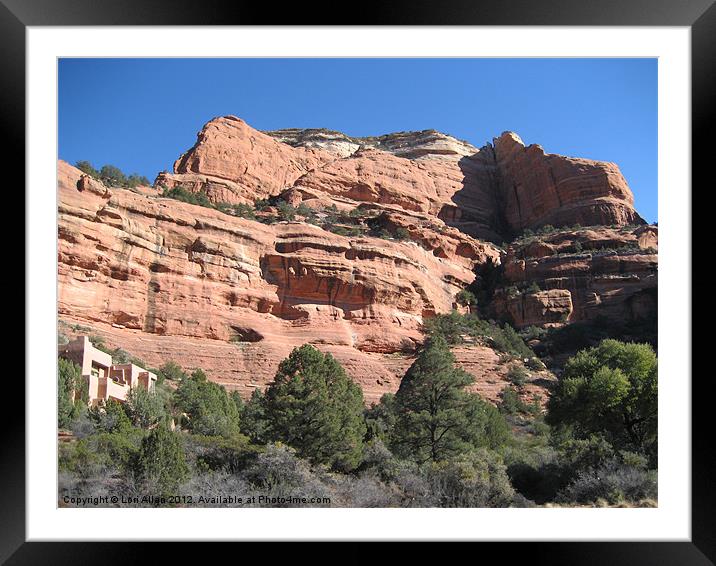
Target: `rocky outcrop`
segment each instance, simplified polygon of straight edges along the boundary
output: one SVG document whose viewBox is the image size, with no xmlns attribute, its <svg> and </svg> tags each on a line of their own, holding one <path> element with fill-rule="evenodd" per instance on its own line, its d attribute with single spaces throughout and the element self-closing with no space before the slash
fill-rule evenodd
<svg viewBox="0 0 716 566">
<path fill-rule="evenodd" d="M 572 322 L 592 320 L 600 317 L 621 322 L 636 321 L 655 316 L 657 307 L 658 259 L 657 255 L 658 229 L 655 225 L 615 229 L 604 227 L 559 231 L 518 241 L 509 246 L 504 262 L 504 281 L 496 293 L 493 307 L 497 316 L 506 318 L 518 327 L 531 326 L 552 326 Z"/>
<path fill-rule="evenodd" d="M 289 129 L 264 133 L 257 131 L 235 116 L 226 116 L 209 121 L 199 133 L 195 144 L 175 162 L 173 173 L 161 172 L 154 183 L 159 187 L 170 188 L 180 186 L 192 191 L 205 193 L 211 202 L 248 203 L 292 190 L 294 195 L 318 193 L 341 199 L 390 205 L 435 216 L 471 236 L 497 242 L 506 241 L 525 229 L 547 225 L 623 225 L 643 222 L 633 208 L 633 196 L 617 166 L 613 164 L 546 154 L 539 145 L 524 146 L 517 134 L 506 132 L 479 150 L 468 143 L 433 130 L 359 138 L 324 129 Z"/>
<path fill-rule="evenodd" d="M 633 208 L 633 196 L 625 180 L 616 164 L 547 154 L 539 145 L 525 146 L 520 137 L 511 132 L 506 132 L 494 141 L 495 154 L 500 174 L 501 193 L 504 200 L 504 216 L 510 229 L 518 234 L 525 229 L 550 225 L 554 226 L 591 225 L 623 225 L 644 223 Z"/>
<path fill-rule="evenodd" d="M 196 143 L 174 163 L 174 173 L 160 173 L 154 185 L 170 188 L 180 185 L 193 190 L 205 192 L 212 202 L 226 202 L 230 203 L 249 202 L 275 194 L 292 185 L 295 180 L 307 172 L 336 158 L 333 154 L 311 149 L 293 148 L 248 126 L 243 120 L 234 116 L 227 116 L 210 120 L 198 134 Z"/>
<path fill-rule="evenodd" d="M 282 129 L 265 133 L 284 143 L 295 147 L 319 149 L 333 153 L 340 157 L 348 157 L 360 149 L 377 149 L 401 157 L 412 159 L 457 159 L 477 153 L 477 148 L 466 142 L 435 130 L 427 130 L 416 132 L 402 132 L 370 137 L 352 137 L 340 132 L 324 129 Z"/>
<path fill-rule="evenodd" d="M 508 296 L 504 301 L 504 306 L 510 319 L 518 327 L 530 326 L 552 326 L 568 322 L 574 310 L 571 291 L 567 289 L 553 289 L 544 291 L 518 293 L 514 296 Z"/>
</svg>

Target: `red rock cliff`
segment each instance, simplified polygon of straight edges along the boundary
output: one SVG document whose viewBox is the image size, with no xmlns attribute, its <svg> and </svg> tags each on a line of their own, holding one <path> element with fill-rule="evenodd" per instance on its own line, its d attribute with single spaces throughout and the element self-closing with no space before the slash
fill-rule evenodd
<svg viewBox="0 0 716 566">
<path fill-rule="evenodd" d="M 212 203 L 248 203 L 278 195 L 295 206 L 301 204 L 325 216 L 326 209 L 370 216 L 374 228 L 403 238 L 378 238 L 372 230 L 345 237 L 302 220 L 266 224 L 162 197 L 159 190 L 109 189 L 62 161 L 58 165 L 59 208 L 58 231 L 59 316 L 68 329 L 91 327 L 93 331 L 156 366 L 171 358 L 187 368 L 205 367 L 214 379 L 245 394 L 271 380 L 280 361 L 295 347 L 308 341 L 335 355 L 371 400 L 396 389 L 415 346 L 422 341 L 422 319 L 452 310 L 455 294 L 475 280 L 475 269 L 489 261 L 505 264 L 505 278 L 496 294 L 495 309 L 520 325 L 562 323 L 604 313 L 610 316 L 641 315 L 656 308 L 642 290 L 656 286 L 656 255 L 646 252 L 563 254 L 576 237 L 586 250 L 594 242 L 611 239 L 647 248 L 656 247 L 656 229 L 597 230 L 534 242 L 529 250 L 512 245 L 506 255 L 488 241 L 504 241 L 523 229 L 545 225 L 627 225 L 642 222 L 633 208 L 633 198 L 616 165 L 546 154 L 537 146 L 524 147 L 515 134 L 506 134 L 480 149 L 433 130 L 359 139 L 323 130 L 284 130 L 263 134 L 232 115 L 211 120 L 198 135 L 196 144 L 176 161 L 173 172 L 158 174 L 156 189 L 177 187 L 205 194 Z M 461 353 L 466 368 L 494 368 L 495 352 L 479 354 L 486 348 Z M 482 372 L 477 387 L 495 396 L 500 387 L 499 371 Z M 537 281 L 541 291 L 515 296 L 508 288 Z"/>
</svg>

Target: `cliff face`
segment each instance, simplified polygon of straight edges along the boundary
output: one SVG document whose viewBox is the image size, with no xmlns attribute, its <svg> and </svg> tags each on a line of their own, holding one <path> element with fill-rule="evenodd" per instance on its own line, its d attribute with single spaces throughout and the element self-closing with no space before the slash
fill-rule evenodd
<svg viewBox="0 0 716 566">
<path fill-rule="evenodd" d="M 626 227 L 620 228 L 599 227 L 559 231 L 517 242 L 509 246 L 504 262 L 504 276 L 502 284 L 496 293 L 494 304 L 497 314 L 511 321 L 516 327 L 558 325 L 570 322 L 587 321 L 601 317 L 620 322 L 638 322 L 654 316 L 657 308 L 658 262 L 658 228 L 654 226 Z"/>
<path fill-rule="evenodd" d="M 423 316 L 450 310 L 456 293 L 473 279 L 471 264 L 500 256 L 495 249 L 445 228 L 446 235 L 430 232 L 443 257 L 412 242 L 400 242 L 368 237 L 347 238 L 301 222 L 268 225 L 227 215 L 212 209 L 122 189 L 109 190 L 64 162 L 59 162 L 59 218 L 58 273 L 60 318 L 106 330 L 111 341 L 151 361 L 171 359 L 212 370 L 225 384 L 244 388 L 271 380 L 279 362 L 294 347 L 307 342 L 323 345 L 348 367 L 360 368 L 361 375 L 374 384 L 396 378 L 367 353 L 411 352 L 422 339 L 420 328 Z M 187 355 L 178 355 L 172 344 L 183 344 Z M 201 345 L 209 339 L 213 347 Z"/>
<path fill-rule="evenodd" d="M 515 133 L 506 132 L 496 139 L 494 146 L 500 177 L 500 189 L 505 205 L 504 215 L 509 228 L 515 233 L 549 224 L 553 226 L 590 225 L 623 225 L 644 223 L 633 207 L 633 195 L 616 164 L 546 154 L 539 145 L 525 146 Z"/>
<path fill-rule="evenodd" d="M 92 326 L 93 332 L 155 365 L 171 359 L 189 368 L 204 367 L 215 380 L 246 393 L 271 381 L 279 362 L 295 347 L 308 341 L 333 354 L 362 386 L 369 401 L 396 389 L 417 345 L 422 342 L 422 319 L 454 309 L 455 294 L 475 281 L 475 273 L 488 263 L 504 265 L 504 280 L 496 292 L 494 308 L 518 325 L 562 323 L 603 313 L 621 317 L 627 308 L 635 317 L 656 308 L 641 291 L 656 285 L 656 255 L 639 252 L 613 256 L 597 253 L 567 256 L 562 252 L 579 240 L 585 252 L 591 243 L 612 240 L 649 249 L 655 245 L 656 231 L 653 227 L 573 231 L 509 249 L 506 254 L 489 242 L 507 240 L 512 232 L 545 224 L 624 225 L 640 222 L 630 192 L 615 165 L 546 155 L 537 146 L 523 147 L 511 133 L 480 149 L 436 131 L 412 132 L 358 139 L 325 130 L 284 130 L 262 134 L 234 116 L 214 119 L 200 131 L 196 144 L 176 161 L 173 173 L 159 173 L 153 189 L 109 189 L 62 161 L 58 165 L 58 254 L 59 316 L 70 328 Z M 249 203 L 277 195 L 294 206 L 303 205 L 325 220 L 327 209 L 370 219 L 372 229 L 346 237 L 303 220 L 267 224 L 162 197 L 160 189 L 174 187 L 204 193 L 212 203 Z M 490 348 L 472 348 L 457 357 L 478 378 L 477 389 L 494 398 L 506 380 Z M 509 287 L 531 281 L 540 282 L 541 291 L 517 299 Z M 375 237 L 378 230 L 402 234 L 402 240 Z"/>
<path fill-rule="evenodd" d="M 633 207 L 633 196 L 616 164 L 547 154 L 537 145 L 525 146 L 516 134 L 507 132 L 480 149 L 437 131 L 407 132 L 367 138 L 355 138 L 326 130 L 282 130 L 265 133 L 255 130 L 238 118 L 231 116 L 212 120 L 199 132 L 196 144 L 174 163 L 174 173 L 161 173 L 154 184 L 170 188 L 179 185 L 207 195 L 212 202 L 247 203 L 292 189 L 306 200 L 321 195 L 357 202 L 379 203 L 434 216 L 476 238 L 498 242 L 505 241 L 524 230 L 550 224 L 554 226 L 644 224 Z"/>
</svg>

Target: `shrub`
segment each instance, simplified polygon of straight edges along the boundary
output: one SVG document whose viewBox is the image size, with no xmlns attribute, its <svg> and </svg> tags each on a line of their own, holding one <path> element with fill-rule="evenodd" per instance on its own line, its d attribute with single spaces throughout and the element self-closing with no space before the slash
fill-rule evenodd
<svg viewBox="0 0 716 566">
<path fill-rule="evenodd" d="M 165 379 L 171 381 L 180 382 L 188 376 L 179 365 L 172 361 L 168 361 L 155 371 L 158 383 L 163 382 Z"/>
<path fill-rule="evenodd" d="M 545 336 L 548 332 L 547 330 L 533 325 L 524 329 L 519 332 L 520 336 L 526 341 L 540 339 Z"/>
<path fill-rule="evenodd" d="M 98 172 L 89 161 L 78 161 L 75 166 L 85 173 L 111 187 L 119 187 L 132 188 L 141 185 L 151 185 L 150 181 L 144 176 L 141 176 L 135 173 L 127 176 L 118 167 L 108 164 L 103 166 Z"/>
<path fill-rule="evenodd" d="M 528 347 L 524 341 L 511 326 L 505 323 L 502 327 L 492 322 L 482 320 L 474 314 L 462 315 L 455 311 L 448 314 L 438 315 L 425 321 L 425 331 L 430 336 L 442 336 L 450 344 L 458 344 L 463 342 L 463 335 L 486 338 L 493 347 L 499 351 L 511 354 L 521 358 L 534 356 L 534 352 Z"/>
<path fill-rule="evenodd" d="M 326 225 L 324 228 L 333 233 L 339 235 L 344 236 L 348 236 L 348 231 L 345 227 L 341 226 L 331 225 Z"/>
<path fill-rule="evenodd" d="M 264 211 L 264 210 L 272 205 L 269 199 L 259 199 L 254 202 L 254 209 L 257 211 Z"/>
<path fill-rule="evenodd" d="M 313 209 L 305 204 L 306 203 L 301 203 L 295 210 L 296 214 L 302 216 L 308 220 L 315 219 L 315 213 Z"/>
<path fill-rule="evenodd" d="M 358 227 L 351 228 L 347 228 L 343 226 L 337 225 L 332 225 L 324 224 L 322 228 L 336 234 L 348 237 L 356 237 L 362 235 L 362 231 Z"/>
<path fill-rule="evenodd" d="M 474 294 L 470 290 L 463 289 L 457 293 L 455 299 L 457 303 L 464 306 L 473 305 L 477 305 L 477 300 Z"/>
<path fill-rule="evenodd" d="M 409 231 L 405 228 L 401 226 L 400 226 L 395 229 L 394 235 L 395 239 L 401 241 L 410 239 L 410 235 Z"/>
<path fill-rule="evenodd" d="M 297 457 L 296 450 L 285 445 L 269 444 L 264 452 L 258 455 L 255 461 L 249 465 L 242 475 L 255 487 L 261 489 L 261 494 L 274 501 L 271 507 L 291 507 L 302 506 L 301 498 L 325 498 L 329 501 L 322 501 L 306 504 L 312 507 L 330 505 L 330 500 L 332 493 L 311 469 L 307 462 Z"/>
<path fill-rule="evenodd" d="M 506 323 L 501 327 L 491 324 L 484 326 L 483 332 L 492 338 L 493 344 L 495 348 L 501 351 L 511 353 L 519 357 L 531 357 L 535 355 L 515 330 L 513 327 Z"/>
<path fill-rule="evenodd" d="M 193 192 L 181 186 L 177 186 L 171 189 L 165 189 L 162 194 L 162 197 L 166 198 L 170 198 L 191 204 L 211 208 L 215 207 L 213 205 L 204 192 Z"/>
<path fill-rule="evenodd" d="M 111 398 L 106 401 L 100 401 L 99 404 L 89 409 L 88 415 L 93 424 L 97 432 L 114 432 L 123 433 L 130 429 L 132 425 L 123 405 L 119 402 Z"/>
<path fill-rule="evenodd" d="M 108 164 L 103 166 L 100 171 L 100 178 L 107 186 L 122 186 L 126 185 L 127 180 L 125 175 L 118 167 Z"/>
<path fill-rule="evenodd" d="M 78 161 L 75 165 L 78 169 L 94 178 L 99 179 L 100 174 L 98 170 L 94 168 L 94 166 L 88 161 Z"/>
<path fill-rule="evenodd" d="M 526 366 L 530 369 L 534 371 L 541 371 L 547 368 L 545 365 L 538 357 L 530 357 L 526 363 Z"/>
<path fill-rule="evenodd" d="M 512 415 L 526 411 L 526 407 L 524 403 L 520 398 L 519 394 L 513 387 L 505 386 L 501 393 L 501 401 L 499 405 L 499 410 L 504 413 Z"/>
<path fill-rule="evenodd" d="M 185 435 L 184 444 L 187 460 L 193 463 L 196 473 L 201 474 L 210 471 L 223 471 L 229 473 L 237 473 L 246 467 L 247 463 L 255 458 L 259 450 L 256 446 L 251 444 L 246 436 L 239 434 L 229 438 L 214 436 L 195 435 Z"/>
<path fill-rule="evenodd" d="M 86 477 L 99 473 L 105 469 L 103 460 L 98 453 L 90 446 L 89 442 L 83 439 L 76 442 L 67 443 L 63 442 L 58 444 L 58 467 L 60 472 L 68 472 L 80 477 Z"/>
<path fill-rule="evenodd" d="M 498 355 L 498 363 L 501 364 L 505 364 L 510 362 L 514 360 L 515 358 L 514 354 L 504 353 L 504 352 Z"/>
<path fill-rule="evenodd" d="M 239 433 L 239 413 L 235 403 L 228 395 L 223 386 L 209 381 L 206 375 L 201 369 L 197 369 L 189 377 L 182 380 L 174 395 L 176 408 L 188 416 L 182 423 L 186 429 L 196 434 L 211 436 L 223 436 L 229 438 Z"/>
<path fill-rule="evenodd" d="M 245 203 L 232 204 L 224 202 L 219 202 L 214 205 L 215 208 L 223 213 L 238 217 L 254 220 L 256 219 L 255 213 L 253 207 Z"/>
<path fill-rule="evenodd" d="M 281 200 L 276 204 L 280 220 L 291 221 L 295 219 L 296 213 L 296 209 L 286 201 Z"/>
<path fill-rule="evenodd" d="M 648 470 L 643 467 L 625 463 L 614 458 L 601 467 L 580 472 L 572 482 L 558 494 L 557 500 L 566 503 L 596 503 L 600 500 L 604 500 L 610 504 L 614 505 L 627 502 L 636 503 L 645 499 L 657 499 L 658 495 L 656 470 Z"/>
<path fill-rule="evenodd" d="M 149 429 L 166 420 L 168 416 L 162 399 L 156 393 L 148 391 L 142 387 L 134 387 L 127 396 L 125 411 L 133 425 L 145 429 Z"/>
<path fill-rule="evenodd" d="M 113 349 L 109 352 L 112 357 L 113 363 L 118 364 L 124 364 L 129 363 L 145 368 L 147 367 L 147 364 L 140 358 L 135 357 L 126 351 L 120 348 Z"/>
<path fill-rule="evenodd" d="M 110 432 L 100 432 L 74 442 L 64 443 L 59 443 L 59 467 L 61 471 L 70 472 L 82 478 L 109 472 L 131 473 L 143 434 L 140 430 L 129 427 L 120 431 Z"/>
<path fill-rule="evenodd" d="M 514 385 L 521 386 L 525 384 L 527 380 L 530 376 L 529 372 L 522 366 L 517 364 L 513 364 L 509 369 L 506 376 L 509 381 Z"/>
<path fill-rule="evenodd" d="M 431 506 L 453 508 L 508 507 L 512 505 L 515 499 L 515 493 L 510 483 L 504 464 L 495 453 L 485 449 L 479 449 L 462 454 L 446 462 L 429 466 L 426 473 L 428 492 L 418 493 L 417 507 Z"/>
<path fill-rule="evenodd" d="M 378 439 L 387 442 L 393 431 L 396 418 L 395 394 L 391 393 L 384 393 L 378 404 L 373 404 L 370 408 L 365 411 L 365 418 L 367 429 L 366 439 Z"/>
<path fill-rule="evenodd" d="M 378 438 L 375 438 L 366 443 L 363 454 L 363 458 L 359 470 L 364 471 L 369 470 L 379 476 L 382 481 L 389 482 L 395 479 L 400 471 L 404 467 L 404 463 L 394 456 L 382 440 Z"/>
<path fill-rule="evenodd" d="M 192 498 L 192 507 L 207 508 L 240 507 L 255 507 L 248 500 L 251 493 L 251 487 L 245 479 L 239 475 L 219 470 L 221 471 L 211 471 L 194 475 L 181 487 L 182 494 Z M 232 495 L 241 494 L 242 501 L 230 502 L 216 495 Z"/>
</svg>

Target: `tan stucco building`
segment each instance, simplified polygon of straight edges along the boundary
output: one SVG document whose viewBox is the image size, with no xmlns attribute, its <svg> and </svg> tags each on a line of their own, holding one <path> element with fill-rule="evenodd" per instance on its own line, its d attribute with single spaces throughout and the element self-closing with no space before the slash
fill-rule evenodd
<svg viewBox="0 0 716 566">
<path fill-rule="evenodd" d="M 106 401 L 111 398 L 121 402 L 126 401 L 127 396 L 132 388 L 141 387 L 150 391 L 154 390 L 157 378 L 156 374 L 134 364 L 112 364 L 112 356 L 94 347 L 87 336 L 81 336 L 59 348 L 59 356 L 72 361 L 80 366 L 82 376 L 88 385 L 89 403 L 93 407 L 101 401 Z"/>
</svg>

